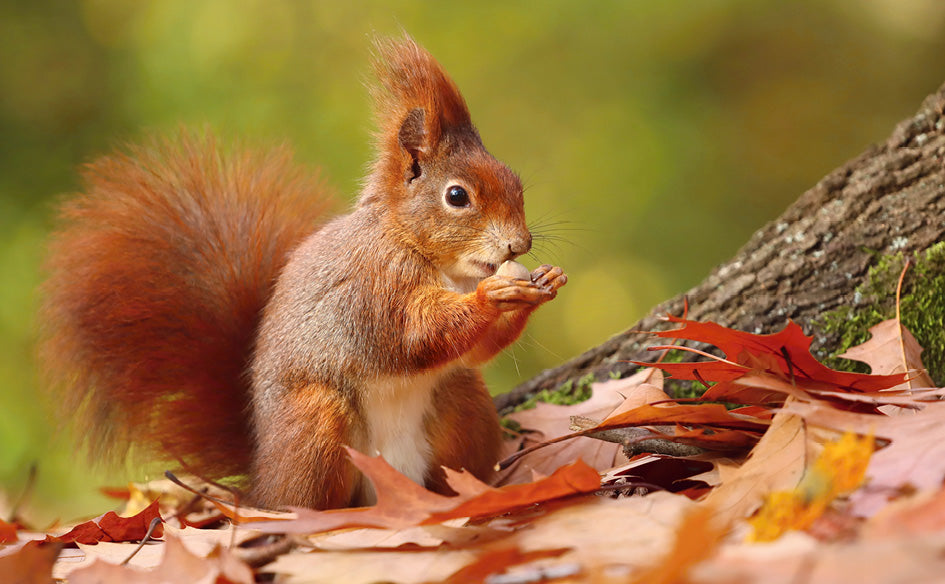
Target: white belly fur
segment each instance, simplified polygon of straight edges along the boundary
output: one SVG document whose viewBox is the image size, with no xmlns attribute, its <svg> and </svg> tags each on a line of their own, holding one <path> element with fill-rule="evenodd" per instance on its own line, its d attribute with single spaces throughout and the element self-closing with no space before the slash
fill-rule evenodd
<svg viewBox="0 0 945 584">
<path fill-rule="evenodd" d="M 416 483 L 423 485 L 432 457 L 432 447 L 427 438 L 424 421 L 432 408 L 432 392 L 437 383 L 448 373 L 449 369 L 439 369 L 424 374 L 407 377 L 388 377 L 377 379 L 369 383 L 362 404 L 365 416 L 367 439 L 365 454 L 374 455 L 380 454 L 393 467 Z M 369 505 L 377 501 L 373 486 L 365 478 L 361 483 L 360 496 L 362 504 Z"/>
</svg>

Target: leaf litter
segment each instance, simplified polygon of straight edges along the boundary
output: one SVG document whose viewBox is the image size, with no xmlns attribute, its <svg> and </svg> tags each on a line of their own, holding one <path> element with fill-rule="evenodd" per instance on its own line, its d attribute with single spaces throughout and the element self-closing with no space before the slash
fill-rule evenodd
<svg viewBox="0 0 945 584">
<path fill-rule="evenodd" d="M 304 509 L 275 512 L 197 500 L 167 487 L 129 489 L 128 518 L 112 513 L 51 535 L 1 523 L 0 568 L 28 583 L 67 578 L 71 582 L 249 582 L 263 574 L 274 574 L 280 582 L 529 582 L 559 578 L 571 582 L 856 582 L 933 581 L 945 568 L 945 390 L 935 387 L 922 366 L 920 346 L 896 318 L 873 327 L 871 340 L 843 355 L 869 364 L 874 374 L 845 373 L 826 368 L 810 355 L 810 340 L 794 322 L 773 335 L 756 335 L 669 316 L 678 328 L 653 334 L 715 346 L 725 357 L 693 348 L 703 359 L 690 363 L 660 363 L 627 379 L 595 384 L 589 402 L 567 406 L 545 404 L 513 415 L 522 430 L 511 446 L 523 452 L 488 485 L 461 471 L 447 472 L 455 497 L 434 494 L 401 475 L 383 460 L 348 449 L 351 460 L 373 483 L 379 499 L 374 507 L 323 511 Z M 699 445 L 699 455 L 678 456 L 656 453 L 626 455 L 631 438 L 595 439 L 627 427 L 639 429 L 642 437 Z M 698 402 L 672 400 L 662 390 L 663 374 L 704 383 L 709 388 Z M 152 520 L 161 518 L 166 533 L 154 530 L 139 554 L 130 555 Z M 63 545 L 79 546 L 70 553 L 59 552 Z M 143 506 L 142 492 L 152 498 Z"/>
</svg>

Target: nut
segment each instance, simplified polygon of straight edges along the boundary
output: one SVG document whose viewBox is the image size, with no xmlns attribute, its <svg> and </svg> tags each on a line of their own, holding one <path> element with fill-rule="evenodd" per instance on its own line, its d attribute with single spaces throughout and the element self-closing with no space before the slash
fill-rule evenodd
<svg viewBox="0 0 945 584">
<path fill-rule="evenodd" d="M 531 275 L 529 270 L 523 265 L 513 260 L 509 260 L 502 263 L 496 272 L 496 275 L 512 279 L 531 281 Z"/>
</svg>

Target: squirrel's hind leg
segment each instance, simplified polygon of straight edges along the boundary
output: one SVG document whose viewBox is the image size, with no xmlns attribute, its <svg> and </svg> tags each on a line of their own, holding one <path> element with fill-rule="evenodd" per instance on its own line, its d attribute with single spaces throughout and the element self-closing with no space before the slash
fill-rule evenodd
<svg viewBox="0 0 945 584">
<path fill-rule="evenodd" d="M 434 411 L 427 421 L 427 433 L 432 449 L 432 459 L 426 482 L 427 488 L 440 493 L 451 494 L 442 466 L 458 470 L 465 469 L 481 480 L 488 482 L 493 472 L 493 467 L 497 460 L 501 441 L 501 434 L 498 417 L 491 397 L 478 370 L 462 368 L 442 380 L 434 392 Z"/>
<path fill-rule="evenodd" d="M 276 409 L 267 408 L 263 415 L 257 415 L 255 422 L 256 448 L 252 478 L 252 503 L 264 507 L 302 506 L 317 509 L 330 509 L 348 506 L 353 502 L 359 485 L 360 473 L 348 460 L 342 445 L 359 446 L 356 434 L 360 430 L 354 421 L 360 419 L 349 400 L 336 390 L 316 384 L 305 384 L 287 390 L 284 398 L 268 402 L 277 405 Z"/>
</svg>

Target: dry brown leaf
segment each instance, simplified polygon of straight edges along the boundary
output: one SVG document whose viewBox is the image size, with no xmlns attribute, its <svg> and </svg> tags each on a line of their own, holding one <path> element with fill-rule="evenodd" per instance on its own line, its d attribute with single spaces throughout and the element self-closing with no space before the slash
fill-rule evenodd
<svg viewBox="0 0 945 584">
<path fill-rule="evenodd" d="M 207 556 L 215 547 L 228 547 L 231 542 L 236 545 L 259 534 L 249 529 L 229 527 L 224 529 L 198 529 L 190 527 L 181 529 L 165 524 L 166 534 L 181 541 L 191 553 L 201 557 Z M 120 564 L 128 558 L 136 546 L 130 543 L 115 543 L 101 542 L 93 545 L 79 544 L 80 555 L 66 558 L 61 555 L 54 569 L 54 577 L 62 579 L 77 569 L 89 567 L 96 559 L 112 564 Z M 141 569 L 152 569 L 160 565 L 164 554 L 164 546 L 162 542 L 151 542 L 138 551 L 127 565 Z"/>
<path fill-rule="evenodd" d="M 710 485 L 702 480 L 693 481 L 692 477 L 700 475 L 707 478 L 714 469 L 714 464 L 710 461 L 675 457 L 661 454 L 642 454 L 635 457 L 626 464 L 610 470 L 603 476 L 602 483 L 606 485 L 618 485 L 621 478 L 629 482 L 626 488 L 632 488 L 634 484 L 643 483 L 648 488 L 652 485 L 670 492 L 677 492 L 695 487 L 708 488 Z"/>
<path fill-rule="evenodd" d="M 903 381 L 903 375 L 870 375 L 833 370 L 819 362 L 810 352 L 812 338 L 805 335 L 799 325 L 791 320 L 780 332 L 764 335 L 754 334 L 727 328 L 713 322 L 702 322 L 686 320 L 669 315 L 667 321 L 682 324 L 682 328 L 652 333 L 657 336 L 692 340 L 713 345 L 725 353 L 727 360 L 715 358 L 705 362 L 661 363 L 651 365 L 671 374 L 674 378 L 716 382 L 730 381 L 754 370 L 759 370 L 801 383 L 808 381 L 833 385 L 839 389 L 851 391 L 874 391 L 891 387 Z"/>
<path fill-rule="evenodd" d="M 945 478 L 945 402 L 915 403 L 921 410 L 893 417 L 841 411 L 814 403 L 795 402 L 784 406 L 786 411 L 803 417 L 808 423 L 840 431 L 850 431 L 891 440 L 890 444 L 873 455 L 867 470 L 866 485 L 851 496 L 854 513 L 863 516 L 872 516 L 907 487 L 923 490 L 939 488 Z"/>
<path fill-rule="evenodd" d="M 535 482 L 512 485 L 486 491 L 478 491 L 473 497 L 468 497 L 453 508 L 447 511 L 433 512 L 424 524 L 438 523 L 451 519 L 463 517 L 478 518 L 495 516 L 528 506 L 574 495 L 593 492 L 600 487 L 600 474 L 580 460 L 560 468 L 549 476 Z M 457 490 L 457 486 L 450 482 L 451 487 Z M 460 493 L 460 498 L 464 498 L 464 493 Z"/>
<path fill-rule="evenodd" d="M 782 411 L 775 415 L 770 427 L 751 452 L 746 462 L 729 476 L 723 476 L 720 485 L 710 492 L 702 503 L 712 508 L 723 526 L 733 521 L 746 518 L 759 507 L 764 496 L 772 491 L 793 489 L 802 477 L 808 458 L 808 447 L 805 427 L 802 419 Z"/>
<path fill-rule="evenodd" d="M 936 491 L 922 491 L 906 497 L 893 501 L 868 520 L 863 527 L 862 536 L 869 539 L 877 539 L 885 537 L 937 532 L 945 531 L 945 489 L 940 489 Z"/>
<path fill-rule="evenodd" d="M 164 554 L 160 563 L 156 568 L 146 571 L 131 567 L 112 564 L 99 560 L 86 567 L 73 571 L 69 577 L 70 584 L 163 584 L 181 582 L 200 584 L 254 584 L 254 577 L 251 568 L 226 550 L 216 548 L 206 558 L 195 555 L 176 537 L 169 535 L 166 542 L 163 546 Z"/>
<path fill-rule="evenodd" d="M 633 582 L 637 584 L 682 584 L 689 581 L 688 573 L 696 565 L 712 556 L 716 551 L 726 531 L 712 522 L 713 513 L 710 507 L 702 506 L 687 513 L 677 530 L 675 540 L 671 549 L 656 565 L 634 576 Z"/>
<path fill-rule="evenodd" d="M 482 582 L 491 576 L 503 573 L 510 567 L 519 566 L 538 560 L 557 557 L 568 551 L 567 547 L 545 550 L 536 550 L 525 552 L 515 547 L 500 547 L 495 549 L 489 549 L 480 554 L 475 561 L 455 572 L 447 578 L 438 582 L 442 584 L 466 584 L 472 582 Z M 529 581 L 539 581 L 543 579 L 539 573 L 538 578 Z"/>
<path fill-rule="evenodd" d="M 654 558 L 663 556 L 671 547 L 683 517 L 697 505 L 684 496 L 663 492 L 658 492 L 642 497 L 625 497 L 614 499 L 603 497 L 588 497 L 579 504 L 569 506 L 537 518 L 526 528 L 516 533 L 512 542 L 523 550 L 538 550 L 559 547 L 571 547 L 571 551 L 548 563 L 552 565 L 578 563 L 582 568 L 582 573 L 597 575 L 620 573 L 631 574 L 652 564 Z"/>
<path fill-rule="evenodd" d="M 945 556 L 940 552 L 945 546 L 945 533 L 923 534 L 878 540 L 825 544 L 804 533 L 792 532 L 774 542 L 767 544 L 740 544 L 723 546 L 715 557 L 694 567 L 690 574 L 691 584 L 798 584 L 927 583 L 940 583 L 945 570 Z"/>
<path fill-rule="evenodd" d="M 408 546 L 415 551 L 424 548 L 435 549 L 446 543 L 456 546 L 466 546 L 485 543 L 508 536 L 508 529 L 500 529 L 486 525 L 466 525 L 465 518 L 434 525 L 427 525 L 401 529 L 378 529 L 366 528 L 342 530 L 309 536 L 308 541 L 318 550 L 335 551 L 358 549 L 365 550 L 378 550 L 393 549 Z"/>
<path fill-rule="evenodd" d="M 0 574 L 4 583 L 13 584 L 53 584 L 53 566 L 63 546 L 60 542 L 50 543 L 31 541 L 22 546 L 16 552 L 0 557 Z"/>
<path fill-rule="evenodd" d="M 923 349 L 913 335 L 896 318 L 884 321 L 870 328 L 871 338 L 863 344 L 850 348 L 838 357 L 859 361 L 869 365 L 873 374 L 884 375 L 899 373 L 909 373 L 909 381 L 895 388 L 930 388 L 935 386 L 924 367 L 921 358 Z"/>
<path fill-rule="evenodd" d="M 95 519 L 77 525 L 66 533 L 56 536 L 47 536 L 47 541 L 55 541 L 67 543 L 76 543 L 93 544 L 99 542 L 114 542 L 137 541 L 144 539 L 152 520 L 156 519 L 161 521 L 153 530 L 151 536 L 159 539 L 163 533 L 163 527 L 157 499 L 146 508 L 132 517 L 121 517 L 111 511 Z"/>
<path fill-rule="evenodd" d="M 7 522 L 1 519 L 0 520 L 0 545 L 16 542 L 18 538 L 17 535 L 18 528 L 16 524 Z"/>
<path fill-rule="evenodd" d="M 278 574 L 280 584 L 371 584 L 381 582 L 395 582 L 399 584 L 420 584 L 426 581 L 444 579 L 475 560 L 475 552 L 466 550 L 406 551 L 363 551 L 355 549 L 350 551 L 297 552 L 280 556 L 272 563 L 266 566 L 266 571 Z"/>
<path fill-rule="evenodd" d="M 509 414 L 508 418 L 518 423 L 522 427 L 524 440 L 515 448 L 525 448 L 570 433 L 570 416 L 584 416 L 603 419 L 625 400 L 619 391 L 628 389 L 628 385 L 621 380 L 592 385 L 592 397 L 586 401 L 569 406 L 541 403 L 536 404 L 535 408 Z M 536 475 L 547 475 L 563 465 L 579 459 L 598 470 L 610 468 L 620 461 L 624 461 L 619 445 L 582 437 L 549 446 L 526 455 L 508 468 L 498 472 L 493 481 L 493 485 L 500 486 L 532 481 Z"/>
<path fill-rule="evenodd" d="M 623 402 L 612 411 L 604 413 L 599 419 L 618 414 L 644 404 L 649 404 L 670 399 L 663 389 L 664 385 L 664 376 L 661 370 L 653 368 L 644 368 L 630 377 L 597 383 L 592 386 L 601 390 L 605 389 L 616 392 L 625 398 Z"/>
<path fill-rule="evenodd" d="M 650 405 L 646 404 L 618 414 L 610 416 L 593 429 L 597 431 L 628 426 L 675 424 L 700 425 L 728 429 L 764 432 L 770 423 L 757 417 L 745 416 L 729 410 L 719 404 L 682 405 L 676 404 Z"/>
<path fill-rule="evenodd" d="M 326 510 L 296 509 L 297 519 L 276 522 L 268 521 L 247 523 L 250 527 L 269 533 L 299 533 L 312 534 L 353 527 L 364 528 L 402 529 L 419 525 L 436 523 L 459 517 L 477 518 L 501 514 L 526 506 L 576 494 L 594 491 L 600 486 L 600 478 L 597 472 L 579 460 L 557 470 L 549 476 L 531 483 L 494 488 L 484 484 L 465 473 L 453 472 L 448 474 L 449 484 L 458 496 L 448 497 L 428 491 L 392 468 L 382 457 L 368 457 L 348 447 L 351 460 L 371 481 L 378 495 L 377 504 L 372 507 Z"/>
<path fill-rule="evenodd" d="M 557 566 L 579 566 L 582 574 L 612 574 L 616 568 L 628 574 L 650 563 L 670 547 L 682 517 L 696 505 L 685 497 L 664 493 L 655 493 L 646 497 L 629 497 L 614 499 L 603 497 L 585 497 L 572 504 L 558 507 L 553 505 L 546 513 L 531 518 L 520 518 L 520 529 L 508 535 L 499 545 L 516 548 L 524 553 L 569 547 L 568 553 L 541 561 L 542 573 L 551 574 Z M 315 553 L 294 553 L 282 556 L 265 569 L 286 577 L 286 582 L 311 584 L 343 582 L 349 584 L 388 581 L 404 584 L 443 580 L 477 560 L 476 549 L 424 551 L 391 550 L 383 551 L 355 549 L 345 551 L 322 551 Z"/>
<path fill-rule="evenodd" d="M 762 373 L 754 372 L 728 383 L 734 386 L 744 386 L 753 391 L 789 395 L 804 401 L 818 400 L 843 403 L 843 409 L 853 408 L 860 404 L 873 407 L 859 409 L 867 413 L 880 411 L 881 407 L 889 405 L 897 406 L 897 410 L 903 408 L 915 408 L 916 401 L 932 401 L 945 394 L 945 389 L 925 389 L 912 392 L 901 389 L 893 389 L 880 391 L 856 393 L 845 391 L 832 391 L 828 389 L 809 387 L 790 383 L 777 377 Z M 743 408 L 733 411 L 740 412 Z"/>
</svg>

